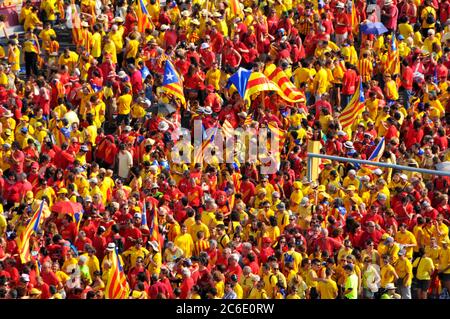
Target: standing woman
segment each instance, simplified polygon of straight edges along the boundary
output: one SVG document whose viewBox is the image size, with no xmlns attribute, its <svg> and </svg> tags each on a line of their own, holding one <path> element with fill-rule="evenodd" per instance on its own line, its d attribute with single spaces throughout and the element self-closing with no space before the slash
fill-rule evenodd
<svg viewBox="0 0 450 319">
<path fill-rule="evenodd" d="M 25 35 L 25 40 L 23 44 L 23 50 L 25 53 L 25 59 L 26 75 L 28 79 L 31 75 L 32 72 L 37 78 L 38 74 L 38 56 L 41 52 L 39 42 L 37 36 L 33 33 L 33 29 L 29 29 Z M 19 67 L 20 69 L 20 64 Z"/>
<path fill-rule="evenodd" d="M 13 39 L 9 41 L 8 48 L 8 62 L 10 65 L 11 72 L 16 75 L 19 72 L 20 68 L 20 51 L 17 39 Z"/>
<path fill-rule="evenodd" d="M 427 299 L 427 293 L 430 286 L 431 280 L 431 275 L 433 274 L 435 267 L 432 259 L 425 254 L 425 249 L 421 247 L 418 253 L 418 257 L 414 260 L 412 265 L 413 269 L 412 271 L 416 283 L 417 293 L 417 299 Z"/>
</svg>

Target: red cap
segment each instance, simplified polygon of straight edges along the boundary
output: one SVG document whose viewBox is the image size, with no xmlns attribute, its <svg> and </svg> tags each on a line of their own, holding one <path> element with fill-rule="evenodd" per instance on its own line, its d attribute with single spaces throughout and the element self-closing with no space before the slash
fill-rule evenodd
<svg viewBox="0 0 450 319">
<path fill-rule="evenodd" d="M 263 237 L 262 242 L 265 243 L 272 243 L 272 242 L 271 238 L 267 237 Z"/>
<path fill-rule="evenodd" d="M 31 166 L 31 168 L 39 168 L 39 164 L 37 162 L 33 162 Z"/>
<path fill-rule="evenodd" d="M 213 92 L 214 90 L 214 86 L 210 84 L 206 86 L 206 89 L 209 91 Z"/>
</svg>

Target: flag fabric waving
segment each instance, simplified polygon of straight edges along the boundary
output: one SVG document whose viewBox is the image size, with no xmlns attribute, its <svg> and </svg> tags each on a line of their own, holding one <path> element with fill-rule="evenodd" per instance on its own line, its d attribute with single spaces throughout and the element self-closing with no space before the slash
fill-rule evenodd
<svg viewBox="0 0 450 319">
<path fill-rule="evenodd" d="M 105 299 L 127 299 L 129 295 L 130 289 L 127 280 L 127 278 L 124 272 L 117 248 L 116 248 L 114 253 L 112 255 L 112 259 L 111 263 L 112 263 L 108 280 L 107 284 L 105 288 Z"/>
<path fill-rule="evenodd" d="M 27 226 L 25 228 L 17 238 L 18 248 L 19 253 L 22 263 L 26 263 L 31 260 L 30 243 L 30 239 L 33 232 L 37 232 L 39 228 L 40 220 L 41 222 L 42 212 L 44 208 L 45 202 L 43 199 L 39 208 L 33 215 Z"/>
<path fill-rule="evenodd" d="M 79 12 L 76 5 L 74 1 L 72 0 L 71 6 L 72 14 L 72 35 L 74 44 L 77 46 L 79 45 L 82 39 L 81 19 L 80 16 Z"/>
<path fill-rule="evenodd" d="M 243 12 L 239 2 L 239 0 L 230 0 L 229 2 L 230 12 L 230 16 L 233 17 L 238 17 L 243 16 Z"/>
<path fill-rule="evenodd" d="M 143 206 L 141 222 L 141 228 L 145 228 L 148 229 L 147 216 L 147 212 L 146 203 L 144 200 Z"/>
<path fill-rule="evenodd" d="M 354 35 L 358 34 L 359 30 L 359 21 L 358 16 L 356 10 L 356 5 L 355 1 L 351 1 L 353 2 L 350 2 L 351 6 L 350 8 L 351 12 L 351 19 L 352 31 Z"/>
<path fill-rule="evenodd" d="M 150 241 L 157 241 L 159 244 L 159 224 L 157 214 L 157 210 L 154 204 L 152 206 L 151 222 L 150 229 Z"/>
<path fill-rule="evenodd" d="M 222 132 L 225 138 L 232 138 L 234 133 L 233 134 L 234 128 L 228 120 L 225 120 L 222 125 Z"/>
<path fill-rule="evenodd" d="M 183 84 L 180 75 L 176 71 L 174 67 L 170 61 L 166 60 L 165 64 L 163 81 L 162 86 L 163 91 L 168 94 L 172 95 L 177 98 L 181 100 L 182 104 L 185 105 L 186 103 L 183 90 Z"/>
<path fill-rule="evenodd" d="M 362 85 L 362 79 L 360 78 L 359 84 L 352 98 L 348 104 L 339 116 L 339 120 L 342 126 L 342 129 L 345 130 L 351 127 L 357 117 L 363 110 L 365 106 L 365 102 L 364 93 Z"/>
<path fill-rule="evenodd" d="M 150 21 L 150 17 L 147 9 L 143 0 L 137 0 L 137 7 L 136 12 L 138 20 L 138 31 L 142 33 L 143 31 L 144 33 L 146 29 L 150 29 L 152 25 Z"/>
<path fill-rule="evenodd" d="M 194 163 L 203 163 L 204 155 L 205 151 L 214 140 L 218 129 L 216 126 L 211 132 L 210 130 L 209 136 L 202 142 L 201 147 L 198 148 L 194 155 Z"/>
<path fill-rule="evenodd" d="M 232 75 L 228 80 L 226 88 L 236 89 L 240 96 L 245 100 L 249 101 L 252 95 L 265 91 L 275 91 L 280 97 L 289 102 L 300 102 L 304 97 L 302 93 L 298 91 L 291 82 L 292 86 L 286 82 L 286 80 L 290 82 L 287 76 L 283 79 L 283 74 L 279 73 L 275 73 L 273 78 L 280 83 L 281 87 L 275 82 L 270 79 L 264 74 L 260 72 L 254 72 L 240 67 L 237 72 Z M 299 97 L 301 94 L 302 98 Z"/>
<path fill-rule="evenodd" d="M 399 53 L 397 45 L 397 40 L 394 33 L 393 35 L 392 33 L 390 45 L 388 50 L 387 65 L 386 72 L 391 75 L 400 73 L 400 68 Z"/>
<path fill-rule="evenodd" d="M 381 139 L 374 150 L 368 158 L 367 160 L 375 162 L 378 162 L 384 152 L 385 148 L 385 139 L 383 136 Z M 377 166 L 363 164 L 362 167 L 363 168 L 367 170 L 373 170 L 377 168 Z"/>
<path fill-rule="evenodd" d="M 305 103 L 305 96 L 303 92 L 296 88 L 294 84 L 290 80 L 286 74 L 281 68 L 274 65 L 269 65 L 264 72 L 265 75 L 280 88 L 280 94 L 284 95 L 284 99 L 288 101 L 294 102 Z"/>
</svg>

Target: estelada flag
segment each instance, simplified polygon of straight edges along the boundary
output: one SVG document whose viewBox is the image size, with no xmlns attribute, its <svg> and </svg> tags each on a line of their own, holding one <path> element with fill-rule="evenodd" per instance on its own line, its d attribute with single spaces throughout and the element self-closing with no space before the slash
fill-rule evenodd
<svg viewBox="0 0 450 319">
<path fill-rule="evenodd" d="M 170 61 L 166 60 L 165 62 L 164 73 L 162 88 L 165 93 L 172 95 L 177 98 L 181 100 L 181 101 L 184 106 L 186 103 L 183 90 L 183 84 L 180 75 L 176 71 L 174 67 Z"/>
<path fill-rule="evenodd" d="M 362 79 L 360 78 L 359 84 L 352 98 L 349 103 L 339 116 L 339 120 L 342 126 L 342 129 L 345 130 L 352 126 L 357 117 L 363 110 L 365 106 L 365 102 L 364 93 L 362 85 Z"/>
<path fill-rule="evenodd" d="M 265 69 L 264 73 L 268 78 L 270 80 L 276 84 L 280 89 L 279 94 L 286 100 L 292 102 L 301 103 L 305 103 L 305 97 L 304 93 L 295 86 L 290 80 L 286 74 L 281 68 L 276 66 L 272 64 Z"/>
<path fill-rule="evenodd" d="M 105 289 L 105 299 L 127 299 L 129 295 L 130 291 L 129 284 L 128 286 L 127 278 L 124 272 L 123 268 L 118 252 L 117 247 L 112 255 L 111 267 L 108 280 Z"/>
</svg>

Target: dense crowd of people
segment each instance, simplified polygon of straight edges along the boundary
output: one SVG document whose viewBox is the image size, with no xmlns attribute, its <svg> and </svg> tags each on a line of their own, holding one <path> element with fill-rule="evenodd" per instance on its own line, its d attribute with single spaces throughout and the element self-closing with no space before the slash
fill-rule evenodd
<svg viewBox="0 0 450 319">
<path fill-rule="evenodd" d="M 126 278 L 126 298 L 137 299 L 405 299 L 450 298 L 449 177 L 326 160 L 321 161 L 317 180 L 307 179 L 307 144 L 319 141 L 321 154 L 368 160 L 381 142 L 384 146 L 378 161 L 417 168 L 435 169 L 450 160 L 449 143 L 450 2 L 446 0 L 359 0 L 353 1 L 244 0 L 240 1 L 85 0 L 79 1 L 43 0 L 39 3 L 24 1 L 19 17 L 25 34 L 8 34 L 3 17 L 0 22 L 6 36 L 0 49 L 0 198 L 0 299 L 102 299 L 112 296 L 104 291 L 115 277 L 111 275 L 117 253 L 121 271 Z M 194 121 L 200 121 L 204 130 L 229 124 L 234 128 L 251 128 L 258 131 L 270 125 L 286 135 L 280 144 L 277 173 L 261 175 L 262 159 L 222 163 L 220 150 L 212 151 L 212 161 L 195 163 L 177 161 L 172 152 L 174 145 L 186 138 L 179 129 L 194 130 Z M 288 102 L 275 91 L 256 94 L 246 100 L 226 83 L 240 67 L 262 73 L 274 66 L 281 69 L 305 98 L 300 102 Z M 184 100 L 164 89 L 165 65 L 171 62 L 182 82 Z M 357 93 L 362 96 L 363 109 L 345 130 L 338 118 Z M 387 31 L 363 33 L 365 25 L 381 22 Z M 40 212 L 37 228 L 25 236 L 36 212 Z M 83 207 L 76 216 L 70 207 Z M 235 153 L 246 151 L 243 143 Z"/>
</svg>

